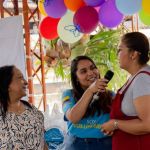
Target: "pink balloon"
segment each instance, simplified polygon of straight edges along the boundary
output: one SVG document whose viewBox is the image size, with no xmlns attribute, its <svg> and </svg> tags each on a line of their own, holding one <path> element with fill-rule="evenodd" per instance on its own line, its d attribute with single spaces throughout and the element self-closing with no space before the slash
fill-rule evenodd
<svg viewBox="0 0 150 150">
<path fill-rule="evenodd" d="M 102 24 L 107 27 L 110 28 L 116 27 L 116 26 L 120 24 L 123 18 L 123 14 L 120 13 L 117 9 L 115 4 L 115 0 L 109 0 L 105 2 L 101 7 L 99 11 L 99 19 L 101 23 Z"/>
<path fill-rule="evenodd" d="M 95 29 L 97 26 L 99 22 L 98 15 L 97 11 L 92 7 L 90 6 L 85 6 L 83 7 L 82 7 L 76 11 L 76 12 L 73 19 L 74 24 L 80 32 L 85 33 L 90 33 L 95 30 Z"/>
<path fill-rule="evenodd" d="M 100 7 L 94 7 L 94 8 L 98 13 L 100 9 Z"/>
</svg>

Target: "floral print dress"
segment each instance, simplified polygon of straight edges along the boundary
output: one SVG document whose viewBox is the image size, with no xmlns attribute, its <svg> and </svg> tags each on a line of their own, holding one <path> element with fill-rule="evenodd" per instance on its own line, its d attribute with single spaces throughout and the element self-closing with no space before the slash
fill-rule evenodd
<svg viewBox="0 0 150 150">
<path fill-rule="evenodd" d="M 44 120 L 43 115 L 36 107 L 32 106 L 32 108 L 25 106 L 26 108 L 25 110 L 22 114 L 18 115 L 14 113 L 10 112 L 7 112 L 6 116 L 5 123 L 3 122 L 1 114 L 0 116 L 0 150 L 43 150 L 44 146 Z"/>
</svg>

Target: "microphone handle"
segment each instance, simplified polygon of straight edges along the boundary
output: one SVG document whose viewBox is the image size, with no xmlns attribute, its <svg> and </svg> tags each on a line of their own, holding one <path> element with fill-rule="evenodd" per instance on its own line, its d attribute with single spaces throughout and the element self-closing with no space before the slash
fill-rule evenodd
<svg viewBox="0 0 150 150">
<path fill-rule="evenodd" d="M 95 92 L 97 93 L 93 95 L 93 98 L 91 102 L 90 103 L 90 107 L 91 107 L 95 100 L 96 102 L 99 98 L 99 96 L 100 92 Z"/>
<path fill-rule="evenodd" d="M 110 70 L 108 70 L 105 75 L 104 78 L 108 80 L 106 83 L 108 84 L 108 83 L 112 78 L 114 74 L 115 73 Z M 95 100 L 96 102 L 99 98 L 100 92 L 95 92 L 97 93 L 93 95 L 93 98 L 90 104 L 90 108 L 93 104 Z"/>
<path fill-rule="evenodd" d="M 90 108 L 94 102 L 95 101 L 99 100 L 100 94 L 102 92 L 96 92 L 93 96 L 93 98 L 91 102 L 90 103 Z M 107 84 L 109 82 L 108 80 Z"/>
</svg>

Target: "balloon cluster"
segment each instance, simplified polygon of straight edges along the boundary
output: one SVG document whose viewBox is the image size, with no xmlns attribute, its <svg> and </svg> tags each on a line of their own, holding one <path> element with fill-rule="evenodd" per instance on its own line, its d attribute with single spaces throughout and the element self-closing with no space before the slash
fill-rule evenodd
<svg viewBox="0 0 150 150">
<path fill-rule="evenodd" d="M 67 43 L 72 43 L 76 42 L 81 39 L 84 34 L 89 34 L 93 31 L 95 30 L 99 23 L 108 28 L 113 28 L 119 25 L 122 21 L 125 15 L 133 15 L 133 14 L 138 12 L 141 20 L 144 24 L 149 25 L 150 25 L 150 1 L 148 0 L 39 0 L 38 2 L 38 6 L 40 11 L 45 17 L 41 22 L 39 26 L 39 30 L 41 35 L 45 38 L 51 40 L 55 39 L 58 37 L 62 40 Z"/>
</svg>

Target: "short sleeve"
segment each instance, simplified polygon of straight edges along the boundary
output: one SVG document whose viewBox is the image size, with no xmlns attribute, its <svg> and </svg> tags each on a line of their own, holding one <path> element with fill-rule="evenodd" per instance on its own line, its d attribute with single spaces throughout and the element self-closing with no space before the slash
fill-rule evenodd
<svg viewBox="0 0 150 150">
<path fill-rule="evenodd" d="M 150 95 L 150 75 L 143 73 L 140 74 L 134 79 L 133 84 L 133 99 L 137 99 L 135 98 L 146 95 Z"/>
<path fill-rule="evenodd" d="M 67 90 L 63 92 L 62 97 L 62 104 L 63 102 L 62 108 L 64 113 L 66 113 L 68 109 L 72 108 L 73 107 L 75 103 L 74 99 L 72 95 L 72 91 L 71 90 Z"/>
</svg>

